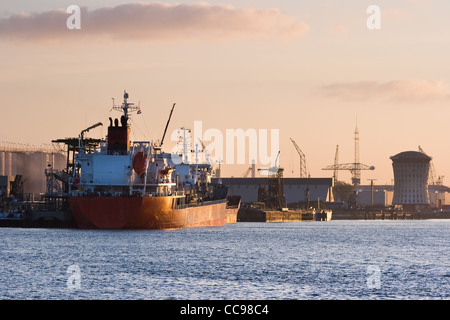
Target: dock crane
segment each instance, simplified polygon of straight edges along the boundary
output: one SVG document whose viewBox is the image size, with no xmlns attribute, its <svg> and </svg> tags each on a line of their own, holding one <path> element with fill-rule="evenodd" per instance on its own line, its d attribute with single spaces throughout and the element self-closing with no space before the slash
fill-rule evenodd
<svg viewBox="0 0 450 320">
<path fill-rule="evenodd" d="M 80 135 L 79 136 L 79 149 L 84 148 L 88 152 L 94 151 L 93 150 L 92 146 L 89 145 L 89 143 L 86 143 L 84 135 L 85 135 L 85 133 L 90 131 L 90 130 L 95 128 L 99 126 L 103 126 L 104 125 L 100 122 L 97 123 L 81 131 Z"/>
<path fill-rule="evenodd" d="M 428 184 L 431 185 L 443 185 L 443 182 L 444 176 L 438 176 L 436 173 L 433 163 L 432 159 L 430 162 L 430 166 L 428 180 Z M 426 154 L 419 144 L 418 149 L 418 151 L 424 154 Z"/>
<path fill-rule="evenodd" d="M 243 177 L 245 178 L 248 177 L 248 176 L 252 170 L 252 167 L 251 166 L 247 168 L 247 169 L 242 176 Z"/>
<path fill-rule="evenodd" d="M 339 163 L 339 145 L 337 145 L 336 148 L 334 163 L 334 171 L 333 176 L 334 182 L 338 181 L 338 177 Z"/>
<path fill-rule="evenodd" d="M 361 163 L 355 162 L 353 163 L 348 163 L 340 164 L 336 165 L 336 164 L 328 166 L 322 169 L 323 170 L 332 170 L 335 172 L 334 176 L 336 176 L 337 170 L 347 170 L 351 172 L 352 176 L 352 182 L 354 186 L 360 185 L 360 182 L 361 170 L 373 170 L 376 168 L 373 166 L 369 166 Z"/>
<path fill-rule="evenodd" d="M 197 152 L 203 152 L 205 155 L 205 159 L 206 163 L 211 164 L 213 163 L 210 152 L 209 152 L 207 148 L 203 142 L 199 137 L 198 140 L 201 144 L 202 148 L 200 151 Z"/>
<path fill-rule="evenodd" d="M 84 139 L 84 134 L 90 130 L 102 125 L 104 125 L 100 122 L 97 123 L 81 131 L 80 136 L 81 139 Z"/>
<path fill-rule="evenodd" d="M 259 189 L 258 193 L 264 194 L 259 201 L 265 202 L 268 207 L 273 208 L 284 208 L 286 203 L 284 192 L 283 173 L 284 169 L 279 167 L 277 164 L 280 152 L 278 151 L 274 166 L 270 168 L 261 168 L 257 171 L 264 171 L 268 170 L 268 193 L 266 196 L 265 187 L 263 193 Z"/>
<path fill-rule="evenodd" d="M 305 178 L 308 176 L 306 166 L 306 159 L 305 155 L 294 140 L 291 138 L 290 138 L 296 150 L 299 155 L 300 165 L 300 178 Z"/>
<path fill-rule="evenodd" d="M 354 133 L 355 148 L 354 161 L 355 162 L 351 163 L 337 164 L 337 157 L 338 147 L 336 150 L 335 163 L 322 169 L 323 170 L 333 170 L 336 177 L 337 177 L 337 170 L 349 170 L 352 175 L 352 185 L 356 186 L 360 185 L 361 179 L 361 170 L 374 170 L 375 168 L 374 166 L 370 166 L 363 164 L 359 162 L 359 132 L 357 126 Z"/>
<path fill-rule="evenodd" d="M 261 172 L 262 171 L 267 171 L 269 172 L 265 175 L 271 176 L 272 175 L 276 175 L 281 171 L 279 170 L 283 171 L 285 169 L 280 168 L 277 166 L 277 162 L 279 157 L 280 151 L 278 151 L 277 156 L 275 160 L 275 163 L 273 167 L 265 168 L 258 168 L 257 170 Z"/>
</svg>

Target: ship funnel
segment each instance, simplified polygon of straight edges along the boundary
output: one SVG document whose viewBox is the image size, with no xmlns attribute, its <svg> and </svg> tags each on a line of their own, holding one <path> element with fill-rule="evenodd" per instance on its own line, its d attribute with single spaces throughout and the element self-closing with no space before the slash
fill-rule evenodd
<svg viewBox="0 0 450 320">
<path fill-rule="evenodd" d="M 129 132 L 129 128 L 127 125 L 127 121 L 123 115 L 121 118 L 121 126 L 119 126 L 119 122 L 118 118 L 114 119 L 114 124 L 110 117 L 110 125 L 108 128 L 108 141 L 107 146 L 108 150 L 108 154 L 126 154 L 130 149 Z"/>
</svg>

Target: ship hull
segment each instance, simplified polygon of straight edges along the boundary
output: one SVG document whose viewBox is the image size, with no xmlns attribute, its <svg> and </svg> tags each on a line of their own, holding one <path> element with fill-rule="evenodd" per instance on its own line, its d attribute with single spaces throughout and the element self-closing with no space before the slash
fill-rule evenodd
<svg viewBox="0 0 450 320">
<path fill-rule="evenodd" d="M 74 196 L 69 199 L 71 210 L 75 221 L 79 229 L 175 229 L 196 227 L 219 226 L 226 224 L 226 200 L 211 202 L 206 202 L 202 205 L 196 206 L 185 206 L 182 208 L 173 208 L 172 202 L 176 199 L 170 196 L 158 197 L 140 197 L 136 196 L 122 197 L 78 196 Z"/>
<path fill-rule="evenodd" d="M 235 224 L 237 221 L 237 217 L 241 202 L 241 196 L 229 196 L 227 197 L 226 216 L 226 223 L 229 224 Z"/>
</svg>

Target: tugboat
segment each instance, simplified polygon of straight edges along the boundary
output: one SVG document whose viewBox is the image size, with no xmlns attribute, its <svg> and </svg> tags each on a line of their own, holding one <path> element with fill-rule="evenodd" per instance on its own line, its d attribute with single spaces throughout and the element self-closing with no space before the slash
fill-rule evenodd
<svg viewBox="0 0 450 320">
<path fill-rule="evenodd" d="M 150 141 L 129 141 L 130 132 L 129 117 L 130 112 L 139 111 L 139 107 L 128 101 L 129 95 L 125 90 L 123 103 L 112 108 L 123 113 L 120 120 L 109 118 L 108 134 L 106 140 L 101 142 L 94 150 L 89 146 L 84 146 L 83 135 L 80 135 L 78 151 L 74 158 L 74 167 L 73 174 L 69 180 L 69 202 L 71 211 L 78 228 L 85 229 L 174 229 L 194 227 L 221 226 L 227 223 L 227 189 L 223 184 L 211 184 L 211 165 L 206 163 L 185 163 L 171 153 L 163 153 L 161 148 L 175 104 L 174 103 L 160 144 Z"/>
</svg>

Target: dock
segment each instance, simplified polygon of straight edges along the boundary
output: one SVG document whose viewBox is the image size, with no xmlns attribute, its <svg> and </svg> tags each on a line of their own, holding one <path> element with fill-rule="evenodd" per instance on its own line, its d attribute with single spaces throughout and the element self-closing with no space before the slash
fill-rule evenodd
<svg viewBox="0 0 450 320">
<path fill-rule="evenodd" d="M 237 221 L 240 222 L 286 222 L 309 221 L 314 221 L 314 211 L 310 210 L 309 211 L 303 210 L 277 210 L 261 209 L 249 207 L 241 207 L 238 212 Z"/>
<path fill-rule="evenodd" d="M 0 227 L 8 227 L 31 228 L 75 228 L 75 224 L 72 217 L 71 213 L 64 211 L 33 211 L 31 212 L 27 211 L 25 212 L 4 212 L 0 213 Z"/>
</svg>

